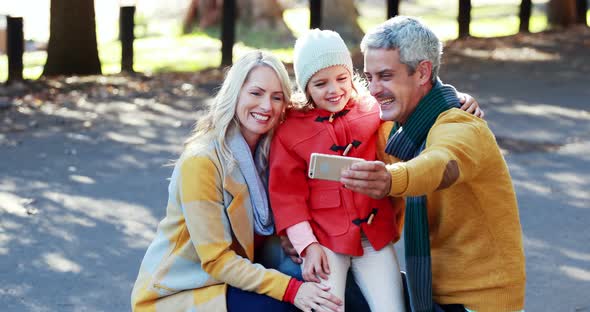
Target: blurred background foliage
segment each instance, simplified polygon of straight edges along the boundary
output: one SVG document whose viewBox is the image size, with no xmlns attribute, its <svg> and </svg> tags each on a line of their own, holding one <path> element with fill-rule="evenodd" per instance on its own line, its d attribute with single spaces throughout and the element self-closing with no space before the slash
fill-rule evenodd
<svg viewBox="0 0 590 312">
<path fill-rule="evenodd" d="M 195 71 L 210 67 L 218 67 L 221 57 L 220 27 L 215 25 L 204 28 L 193 27 L 183 32 L 183 19 L 186 15 L 191 0 L 137 0 L 134 53 L 134 66 L 136 71 L 150 73 L 177 71 Z M 252 29 L 238 22 L 234 57 L 250 49 L 259 48 L 270 50 L 287 63 L 292 61 L 293 37 L 297 37 L 307 29 L 309 24 L 309 1 L 277 0 L 283 10 L 283 20 L 294 36 L 285 36 L 272 27 Z M 49 35 L 49 0 L 0 0 L 0 14 L 18 14 L 23 16 L 25 25 L 26 52 L 24 56 L 24 78 L 37 79 L 41 74 L 47 57 L 45 50 Z M 519 22 L 518 15 L 520 0 L 472 0 L 471 35 L 477 37 L 494 37 L 512 35 L 518 32 Z M 95 5 L 98 48 L 103 74 L 113 74 L 120 72 L 121 47 L 117 37 L 119 7 L 124 0 L 96 0 Z M 458 32 L 457 20 L 458 0 L 402 0 L 400 6 L 400 14 L 419 16 L 432 28 L 442 40 L 456 39 Z M 364 32 L 386 19 L 386 0 L 358 0 L 353 2 L 358 12 L 358 24 Z M 547 0 L 534 1 L 530 24 L 530 32 L 538 32 L 547 29 L 547 19 L 545 11 Z M 6 80 L 7 56 L 0 54 L 0 81 Z M 34 1 L 35 9 L 30 11 Z"/>
</svg>

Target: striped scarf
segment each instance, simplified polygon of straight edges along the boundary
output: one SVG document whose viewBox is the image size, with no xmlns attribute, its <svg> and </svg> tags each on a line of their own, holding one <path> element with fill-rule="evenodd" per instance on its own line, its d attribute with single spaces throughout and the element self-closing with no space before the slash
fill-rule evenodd
<svg viewBox="0 0 590 312">
<path fill-rule="evenodd" d="M 433 311 L 432 290 L 432 276 L 426 195 L 421 196 L 406 197 L 406 210 L 404 228 L 405 256 L 409 290 L 410 303 L 413 312 Z M 415 110 L 402 127 L 397 122 L 390 133 L 385 152 L 407 162 L 419 155 L 425 148 L 427 136 L 432 126 L 441 113 L 451 108 L 460 106 L 455 89 L 449 85 L 444 85 L 438 79 L 430 92 L 422 98 Z"/>
</svg>

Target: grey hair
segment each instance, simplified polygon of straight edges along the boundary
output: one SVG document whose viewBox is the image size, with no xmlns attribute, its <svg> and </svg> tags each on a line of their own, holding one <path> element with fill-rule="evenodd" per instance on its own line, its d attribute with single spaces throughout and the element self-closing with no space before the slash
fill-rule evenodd
<svg viewBox="0 0 590 312">
<path fill-rule="evenodd" d="M 226 137 L 228 129 L 231 124 L 239 127 L 239 123 L 236 113 L 238 98 L 242 87 L 247 80 L 253 69 L 263 65 L 272 69 L 277 75 L 282 87 L 283 97 L 283 109 L 290 103 L 291 93 L 291 85 L 287 70 L 282 62 L 275 56 L 267 52 L 256 50 L 246 54 L 237 61 L 229 70 L 218 93 L 205 114 L 198 119 L 191 135 L 185 142 L 185 147 L 179 161 L 194 154 L 206 149 L 212 140 L 216 141 L 220 147 L 220 157 L 232 168 L 236 162 L 226 142 Z M 255 160 L 264 165 L 261 171 L 266 171 L 273 130 L 263 136 L 258 144 L 262 151 L 258 154 L 261 159 Z"/>
<path fill-rule="evenodd" d="M 432 62 L 432 67 L 431 82 L 436 82 L 441 64 L 442 44 L 436 35 L 425 25 L 417 18 L 405 16 L 396 16 L 379 25 L 367 33 L 362 40 L 361 45 L 361 50 L 364 54 L 369 49 L 379 49 L 398 50 L 400 55 L 400 62 L 408 66 L 410 74 L 414 73 L 417 67 L 420 62 L 426 60 Z"/>
</svg>

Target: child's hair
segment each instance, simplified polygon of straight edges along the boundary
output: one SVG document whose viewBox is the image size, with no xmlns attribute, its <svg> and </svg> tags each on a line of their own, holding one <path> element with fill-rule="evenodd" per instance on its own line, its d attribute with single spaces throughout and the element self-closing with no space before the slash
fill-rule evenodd
<svg viewBox="0 0 590 312">
<path fill-rule="evenodd" d="M 276 57 L 269 53 L 261 51 L 252 51 L 243 56 L 230 68 L 216 97 L 209 106 L 207 113 L 198 119 L 190 137 L 185 141 L 184 150 L 179 160 L 205 149 L 212 141 L 216 141 L 220 147 L 220 157 L 231 167 L 236 163 L 225 141 L 228 128 L 232 125 L 239 126 L 239 122 L 235 113 L 240 92 L 242 87 L 247 80 L 253 69 L 262 66 L 266 66 L 274 70 L 281 84 L 284 97 L 284 103 L 290 103 L 291 89 L 288 73 L 283 63 Z M 259 143 L 262 152 L 257 154 L 263 159 L 256 160 L 263 164 L 267 164 L 268 155 L 273 129 L 263 137 Z"/>
<path fill-rule="evenodd" d="M 310 110 L 314 108 L 315 104 L 309 95 L 306 90 L 308 83 L 312 76 L 321 70 L 333 66 L 342 66 L 348 70 L 351 76 L 351 81 L 354 92 L 352 96 L 353 99 L 361 95 L 368 94 L 366 81 L 359 75 L 353 71 L 353 65 L 351 56 L 347 46 L 338 33 L 328 30 L 312 29 L 297 40 L 294 49 L 294 68 L 298 89 L 294 95 L 291 104 L 288 108 L 299 110 Z"/>
</svg>

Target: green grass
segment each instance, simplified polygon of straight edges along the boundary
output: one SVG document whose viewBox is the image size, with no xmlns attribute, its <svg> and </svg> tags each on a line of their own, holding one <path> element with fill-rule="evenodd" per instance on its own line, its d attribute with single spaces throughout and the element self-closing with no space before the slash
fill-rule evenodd
<svg viewBox="0 0 590 312">
<path fill-rule="evenodd" d="M 134 47 L 134 67 L 136 71 L 145 72 L 180 71 L 195 71 L 220 65 L 221 56 L 221 43 L 218 39 L 220 35 L 219 28 L 214 28 L 195 32 L 189 35 L 180 35 L 180 26 L 174 22 L 150 21 L 149 26 L 145 20 L 137 31 L 145 37 L 136 39 Z M 478 37 L 492 37 L 509 35 L 517 33 L 519 21 L 517 16 L 519 0 L 512 3 L 493 4 L 494 0 L 480 0 L 474 2 L 472 13 L 471 34 Z M 456 39 L 458 32 L 456 18 L 458 2 L 449 0 L 435 2 L 426 0 L 419 0 L 417 4 L 402 2 L 400 8 L 401 14 L 419 16 L 429 25 L 442 40 Z M 261 48 L 274 52 L 283 62 L 292 62 L 292 39 L 286 40 L 272 31 L 264 32 L 251 31 L 244 27 L 238 26 L 236 38 L 238 42 L 234 48 L 234 56 L 238 57 L 247 51 L 256 48 Z M 114 74 L 120 71 L 121 46 L 118 41 L 99 42 L 99 53 L 104 74 Z M 309 26 L 309 12 L 307 7 L 287 9 L 283 16 L 286 23 L 296 37 L 300 36 Z M 362 5 L 358 8 L 361 15 L 358 21 L 362 29 L 366 31 L 385 20 L 385 4 L 381 6 Z M 23 74 L 26 79 L 37 79 L 42 72 L 47 53 L 40 51 L 24 53 L 24 70 Z M 534 10 L 530 22 L 530 31 L 537 32 L 545 30 L 547 26 L 547 20 L 543 12 Z M 7 77 L 7 55 L 0 55 L 0 81 L 5 81 Z"/>
<path fill-rule="evenodd" d="M 471 15 L 471 22 L 470 31 L 472 36 L 481 37 L 495 37 L 515 34 L 518 32 L 519 24 L 518 13 L 520 1 L 515 1 L 515 4 L 509 5 L 504 4 L 498 5 L 487 4 L 483 5 L 473 5 Z M 401 14 L 408 15 L 418 16 L 429 26 L 430 26 L 440 39 L 444 41 L 457 38 L 458 34 L 457 14 L 458 10 L 457 5 L 457 1 L 442 1 L 435 3 L 423 0 L 418 2 L 418 5 L 411 6 L 402 2 L 400 9 Z M 361 16 L 359 19 L 359 26 L 365 31 L 377 25 L 385 20 L 384 9 L 380 7 L 360 7 Z M 538 32 L 547 29 L 547 19 L 543 12 L 533 10 L 530 22 L 530 28 L 531 32 Z"/>
</svg>

